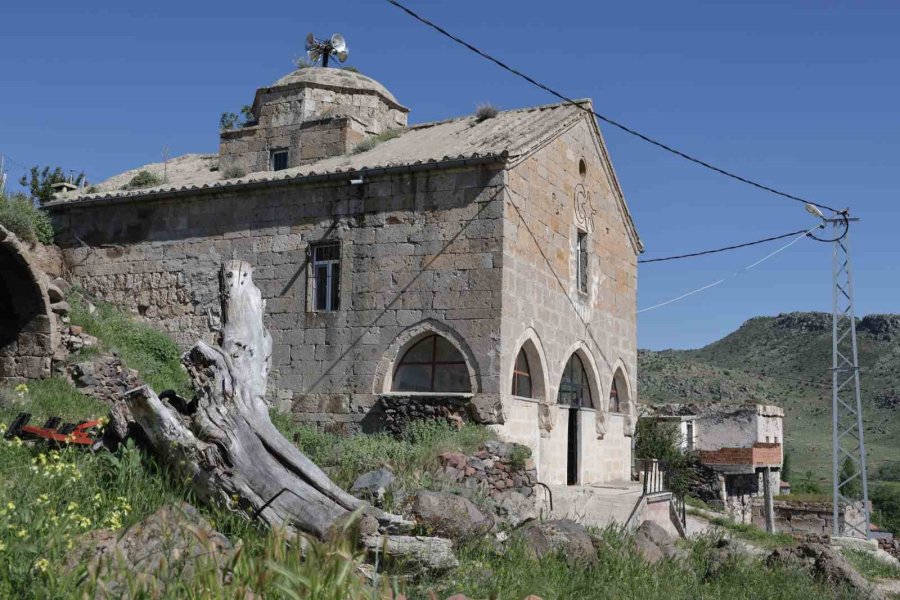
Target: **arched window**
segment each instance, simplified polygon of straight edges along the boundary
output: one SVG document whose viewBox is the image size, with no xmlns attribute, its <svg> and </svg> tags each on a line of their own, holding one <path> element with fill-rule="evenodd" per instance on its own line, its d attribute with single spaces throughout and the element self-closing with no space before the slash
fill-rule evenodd
<svg viewBox="0 0 900 600">
<path fill-rule="evenodd" d="M 533 391 L 531 371 L 526 353 L 523 347 L 518 354 L 514 368 L 512 386 L 512 395 L 527 398 L 533 398 Z"/>
<path fill-rule="evenodd" d="M 469 373 L 465 360 L 459 350 L 443 337 L 432 334 L 421 339 L 409 348 L 398 363 L 393 376 L 393 391 L 408 392 L 471 392 Z"/>
<path fill-rule="evenodd" d="M 575 407 L 592 406 L 593 404 L 589 380 L 588 376 L 581 359 L 577 354 L 573 354 L 570 358 L 563 372 L 558 394 L 558 403 Z"/>
<path fill-rule="evenodd" d="M 609 411 L 612 412 L 617 413 L 621 412 L 620 402 L 619 398 L 617 381 L 618 377 L 614 377 L 612 383 L 610 390 L 609 401 Z"/>
</svg>

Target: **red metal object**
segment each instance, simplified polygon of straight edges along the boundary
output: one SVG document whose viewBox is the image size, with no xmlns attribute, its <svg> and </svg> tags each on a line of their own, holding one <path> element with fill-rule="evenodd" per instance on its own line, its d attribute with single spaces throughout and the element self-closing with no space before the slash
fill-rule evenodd
<svg viewBox="0 0 900 600">
<path fill-rule="evenodd" d="M 61 419 L 57 417 L 52 417 L 41 427 L 26 424 L 32 415 L 26 413 L 20 413 L 5 434 L 5 438 L 19 437 L 25 439 L 29 438 L 39 439 L 63 445 L 92 446 L 98 441 L 96 435 L 101 428 L 102 423 L 98 420 L 82 421 L 76 425 L 70 424 L 59 425 Z"/>
</svg>

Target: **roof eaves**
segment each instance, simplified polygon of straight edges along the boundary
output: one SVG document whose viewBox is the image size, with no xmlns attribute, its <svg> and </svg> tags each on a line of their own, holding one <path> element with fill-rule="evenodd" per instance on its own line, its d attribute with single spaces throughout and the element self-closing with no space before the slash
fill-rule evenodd
<svg viewBox="0 0 900 600">
<path fill-rule="evenodd" d="M 242 179 L 226 180 L 211 184 L 174 186 L 170 188 L 165 188 L 131 191 L 123 193 L 102 193 L 78 197 L 74 199 L 53 201 L 44 204 L 44 208 L 52 211 L 65 210 L 73 208 L 152 199 L 159 199 L 199 193 L 215 193 L 237 189 L 253 189 L 281 185 L 304 184 L 380 175 L 441 169 L 496 163 L 505 163 L 509 157 L 509 153 L 504 152 L 499 154 L 446 156 L 441 159 L 418 160 L 412 163 L 398 165 L 363 167 L 356 169 L 336 169 L 332 171 L 319 173 L 312 171 L 304 174 L 246 180 Z"/>
</svg>

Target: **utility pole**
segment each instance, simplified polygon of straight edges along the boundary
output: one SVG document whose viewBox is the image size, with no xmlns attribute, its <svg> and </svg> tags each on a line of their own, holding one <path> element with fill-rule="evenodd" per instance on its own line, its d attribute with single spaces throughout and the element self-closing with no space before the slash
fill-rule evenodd
<svg viewBox="0 0 900 600">
<path fill-rule="evenodd" d="M 835 212 L 833 218 L 826 218 L 816 206 L 807 203 L 806 210 L 823 221 L 823 225 L 830 224 L 836 235 L 831 239 L 823 239 L 810 233 L 812 239 L 833 244 L 832 271 L 833 275 L 832 298 L 832 417 L 833 441 L 832 455 L 833 483 L 833 537 L 843 536 L 869 538 L 870 512 L 868 491 L 867 464 L 862 413 L 860 378 L 849 232 L 851 223 L 856 223 L 860 219 L 850 217 L 849 209 Z"/>
</svg>

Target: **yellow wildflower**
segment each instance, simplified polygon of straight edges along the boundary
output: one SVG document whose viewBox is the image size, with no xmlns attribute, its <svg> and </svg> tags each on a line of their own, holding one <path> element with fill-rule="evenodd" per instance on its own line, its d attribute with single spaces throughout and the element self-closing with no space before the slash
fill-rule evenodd
<svg viewBox="0 0 900 600">
<path fill-rule="evenodd" d="M 17 394 L 22 395 L 26 394 L 29 390 L 26 384 L 22 383 L 15 386 L 14 390 Z"/>
<path fill-rule="evenodd" d="M 7 546 L 1 539 L 0 541 L 0 552 L 6 551 L 5 550 Z"/>
<path fill-rule="evenodd" d="M 46 573 L 49 566 L 49 561 L 45 558 L 40 558 L 34 563 L 34 568 L 38 571 L 42 573 Z"/>
<path fill-rule="evenodd" d="M 24 538 L 28 536 L 28 532 L 24 529 L 20 529 L 16 534 L 18 538 Z"/>
<path fill-rule="evenodd" d="M 12 501 L 8 501 L 6 507 L 9 511 L 11 511 L 15 510 L 16 506 Z"/>
</svg>

